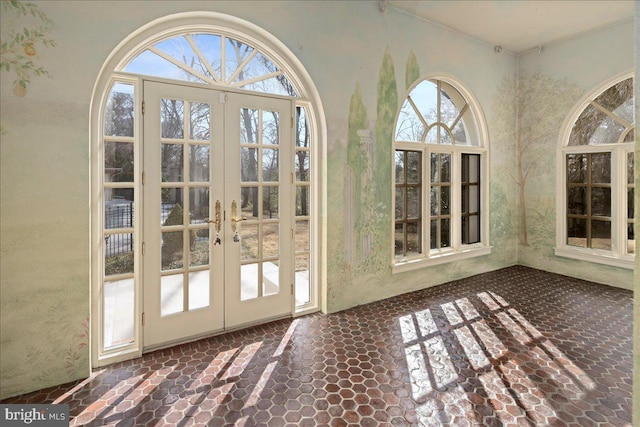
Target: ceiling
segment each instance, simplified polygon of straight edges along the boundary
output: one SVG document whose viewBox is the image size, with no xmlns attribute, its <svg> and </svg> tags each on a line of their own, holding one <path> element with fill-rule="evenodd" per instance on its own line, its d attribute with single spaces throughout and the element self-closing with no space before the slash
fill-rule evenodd
<svg viewBox="0 0 640 427">
<path fill-rule="evenodd" d="M 465 34 L 493 46 L 499 46 L 508 51 L 518 54 L 606 26 L 629 19 L 633 19 L 635 4 L 633 0 L 584 1 L 570 0 L 530 0 L 526 1 L 504 0 L 467 0 L 429 1 L 389 0 L 380 4 L 399 9 Z"/>
</svg>

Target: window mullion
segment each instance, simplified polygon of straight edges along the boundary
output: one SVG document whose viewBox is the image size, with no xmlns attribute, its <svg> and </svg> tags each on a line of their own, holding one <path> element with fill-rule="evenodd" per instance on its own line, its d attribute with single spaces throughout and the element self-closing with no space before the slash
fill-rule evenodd
<svg viewBox="0 0 640 427">
<path fill-rule="evenodd" d="M 450 222 L 451 236 L 451 246 L 455 251 L 459 251 L 461 247 L 462 236 L 461 233 L 461 223 L 462 219 L 461 210 L 461 169 L 462 165 L 461 160 L 461 152 L 458 150 L 454 150 L 451 154 L 452 159 L 451 170 L 451 186 L 450 190 L 451 218 Z"/>
<path fill-rule="evenodd" d="M 616 256 L 620 257 L 626 255 L 627 238 L 626 233 L 627 215 L 626 194 L 627 190 L 626 169 L 626 151 L 620 147 L 617 147 L 612 150 L 611 157 L 611 165 L 612 169 L 611 178 L 612 194 L 611 205 L 612 250 Z"/>
<path fill-rule="evenodd" d="M 431 171 L 430 170 L 430 162 L 431 150 L 427 148 L 422 151 L 422 171 L 421 175 L 422 183 L 422 204 L 421 208 L 422 237 L 422 243 L 423 253 L 426 258 L 428 258 L 430 253 L 430 204 L 431 203 L 430 196 L 430 189 L 431 185 L 430 178 Z"/>
</svg>

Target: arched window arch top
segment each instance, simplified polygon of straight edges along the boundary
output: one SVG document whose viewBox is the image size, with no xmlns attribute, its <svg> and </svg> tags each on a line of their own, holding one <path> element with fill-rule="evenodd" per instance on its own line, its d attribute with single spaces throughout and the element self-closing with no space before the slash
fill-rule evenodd
<svg viewBox="0 0 640 427">
<path fill-rule="evenodd" d="M 630 143 L 634 141 L 634 115 L 633 78 L 629 77 L 615 84 L 591 99 L 573 124 L 567 143 L 567 146 L 606 145 L 620 143 Z"/>
<path fill-rule="evenodd" d="M 419 83 L 411 90 L 399 111 L 396 123 L 395 141 L 416 142 L 424 142 L 429 144 L 446 145 L 480 146 L 481 144 L 475 118 L 470 104 L 463 94 L 450 83 L 437 79 L 425 79 Z"/>
<path fill-rule="evenodd" d="M 299 97 L 299 92 L 280 66 L 267 54 L 246 41 L 222 33 L 208 32 L 190 32 L 164 38 L 150 43 L 143 51 L 129 61 L 122 67 L 122 71 L 143 75 L 166 78 L 176 80 L 223 86 L 259 92 L 286 96 Z"/>
</svg>

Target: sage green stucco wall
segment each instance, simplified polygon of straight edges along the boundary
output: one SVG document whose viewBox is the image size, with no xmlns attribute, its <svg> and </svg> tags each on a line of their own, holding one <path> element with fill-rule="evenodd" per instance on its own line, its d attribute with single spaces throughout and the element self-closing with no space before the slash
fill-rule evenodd
<svg viewBox="0 0 640 427">
<path fill-rule="evenodd" d="M 632 289 L 633 270 L 613 267 L 554 256 L 556 238 L 556 166 L 563 122 L 583 97 L 616 76 L 634 71 L 634 24 L 631 20 L 620 24 L 587 34 L 581 37 L 544 47 L 541 54 L 535 51 L 519 58 L 519 76 L 521 83 L 520 99 L 525 100 L 523 120 L 531 134 L 545 136 L 534 141 L 524 157 L 532 168 L 524 190 L 527 219 L 528 241 L 519 240 L 518 260 L 520 264 L 620 287 Z M 535 116 L 525 114 L 537 107 L 544 111 L 545 121 L 538 123 Z M 521 149 L 526 149 L 523 129 L 521 125 Z M 523 223 L 519 220 L 519 229 L 523 231 Z M 518 201 L 518 212 L 523 207 Z"/>
<path fill-rule="evenodd" d="M 0 243 L 0 398 L 88 376 L 89 352 L 87 333 L 89 310 L 89 190 L 90 164 L 89 113 L 92 90 L 101 67 L 113 49 L 133 31 L 155 19 L 178 12 L 213 11 L 237 16 L 261 27 L 283 42 L 304 65 L 319 91 L 327 121 L 327 208 L 327 311 L 338 310 L 518 263 L 517 185 L 514 180 L 516 150 L 514 85 L 518 62 L 515 57 L 461 35 L 389 8 L 381 14 L 378 1 L 39 1 L 33 2 L 52 20 L 51 36 L 57 47 L 40 49 L 33 59 L 51 75 L 33 79 L 24 97 L 13 96 L 12 79 L 2 75 L 0 120 L 4 131 L 1 142 Z M 397 106 L 401 103 L 408 85 L 405 75 L 415 78 L 417 68 L 419 75 L 442 73 L 454 78 L 475 96 L 485 117 L 489 134 L 491 255 L 402 274 L 391 275 L 391 148 L 389 134 Z M 361 126 L 375 132 L 374 158 L 367 164 L 349 146 Z M 585 91 L 607 75 L 578 78 L 584 65 L 575 57 L 571 76 L 539 65 L 554 78 L 567 78 Z M 345 204 L 345 180 L 359 177 L 361 185 L 353 206 Z M 546 269 L 545 258 L 529 250 L 521 252 L 524 263 Z M 611 68 L 631 67 L 623 62 L 630 42 L 621 40 L 621 54 L 612 59 L 622 62 Z M 630 38 L 628 27 L 610 29 L 611 37 Z M 523 70 L 534 72 L 533 57 L 520 60 Z M 611 280 L 620 281 L 630 277 L 626 272 L 613 272 Z M 572 270 L 554 260 L 553 268 L 572 275 Z M 346 222 L 345 215 L 352 208 L 361 215 Z M 372 167 L 372 179 L 361 179 L 368 167 Z M 3 13 L 0 27 L 8 27 Z M 552 183 L 555 176 L 543 178 Z"/>
</svg>

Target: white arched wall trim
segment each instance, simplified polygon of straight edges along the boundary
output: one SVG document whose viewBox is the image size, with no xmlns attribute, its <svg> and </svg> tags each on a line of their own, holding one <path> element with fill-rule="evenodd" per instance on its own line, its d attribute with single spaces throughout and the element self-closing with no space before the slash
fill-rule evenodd
<svg viewBox="0 0 640 427">
<path fill-rule="evenodd" d="M 293 315 L 300 315 L 320 309 L 326 310 L 326 168 L 326 119 L 319 94 L 309 74 L 299 60 L 281 41 L 265 30 L 245 20 L 229 15 L 206 11 L 173 14 L 157 19 L 143 26 L 125 38 L 109 55 L 98 74 L 92 93 L 89 122 L 90 138 L 90 235 L 91 283 L 90 288 L 91 320 L 91 360 L 94 367 L 135 357 L 142 353 L 140 328 L 136 328 L 135 345 L 118 352 L 112 352 L 107 355 L 101 354 L 99 322 L 96 316 L 100 315 L 102 271 L 101 248 L 103 244 L 102 227 L 104 220 L 101 208 L 102 186 L 101 167 L 102 163 L 101 128 L 105 102 L 114 79 L 127 63 L 143 51 L 148 46 L 160 40 L 189 32 L 221 32 L 257 47 L 275 61 L 300 92 L 296 103 L 307 107 L 309 127 L 312 140 L 313 165 L 312 180 L 314 188 L 312 202 L 314 219 L 311 225 L 314 238 L 313 270 L 311 279 L 315 285 L 312 307 L 304 311 L 298 311 Z M 137 322 L 140 318 L 141 298 L 137 297 L 135 312 Z M 139 291 L 141 285 L 140 268 L 136 267 L 136 286 Z M 140 138 L 141 128 L 138 120 L 136 124 L 136 138 Z M 136 104 L 136 117 L 140 116 L 140 106 Z M 139 175 L 141 169 L 137 163 L 135 169 Z M 127 75 L 120 74 L 125 80 Z M 136 256 L 136 265 L 140 257 Z"/>
</svg>

